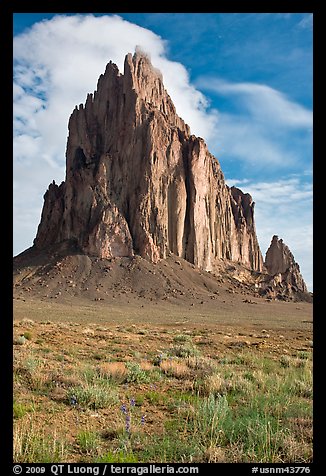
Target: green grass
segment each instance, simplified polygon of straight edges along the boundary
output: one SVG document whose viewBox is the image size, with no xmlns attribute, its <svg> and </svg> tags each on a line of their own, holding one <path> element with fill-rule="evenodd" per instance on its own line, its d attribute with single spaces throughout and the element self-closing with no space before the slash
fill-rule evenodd
<svg viewBox="0 0 326 476">
<path fill-rule="evenodd" d="M 183 343 L 191 341 L 191 337 L 188 335 L 183 334 L 179 334 L 173 337 L 173 342 L 179 343 Z"/>
<path fill-rule="evenodd" d="M 164 397 L 163 396 L 160 392 L 152 390 L 151 390 L 144 393 L 144 397 L 149 403 L 153 405 L 157 405 L 161 403 L 164 401 Z"/>
<path fill-rule="evenodd" d="M 138 463 L 138 459 L 136 455 L 135 455 L 131 452 L 125 452 L 122 450 L 118 450 L 120 451 L 113 452 L 109 451 L 106 455 L 99 459 L 94 462 L 103 463 Z"/>
<path fill-rule="evenodd" d="M 24 417 L 27 413 L 32 412 L 35 410 L 34 407 L 34 405 L 30 404 L 25 404 L 17 402 L 14 402 L 13 405 L 13 416 L 16 420 L 17 419 Z"/>
<path fill-rule="evenodd" d="M 59 348 L 53 348 L 46 354 L 46 336 L 43 348 L 36 346 L 37 332 L 33 327 L 34 340 L 27 346 L 17 348 L 18 358 L 14 371 L 15 401 L 13 405 L 15 462 L 31 462 L 92 461 L 108 463 L 140 463 L 157 462 L 168 463 L 223 462 L 308 463 L 312 461 L 312 353 L 307 351 L 279 354 L 257 349 L 233 349 L 217 354 L 213 348 L 201 346 L 201 353 L 193 342 L 199 337 L 178 333 L 172 331 L 161 336 L 161 340 L 150 347 L 131 347 L 125 344 L 121 334 L 121 346 L 118 356 L 113 347 L 86 346 L 82 343 L 73 348 L 75 358 L 60 361 L 57 355 L 68 355 Z M 122 363 L 124 371 L 119 378 L 114 379 L 104 372 L 106 361 Z M 165 361 L 175 363 L 185 370 L 177 375 L 162 371 L 160 364 Z M 126 432 L 126 416 L 120 409 L 124 402 L 131 419 L 130 432 Z M 78 408 L 71 406 L 70 399 L 75 396 Z"/>
<path fill-rule="evenodd" d="M 87 430 L 83 430 L 78 433 L 76 437 L 76 441 L 78 445 L 81 452 L 84 453 L 88 454 L 93 452 L 97 449 L 99 442 L 99 438 L 98 433 L 93 431 Z"/>
<path fill-rule="evenodd" d="M 32 333 L 30 331 L 26 331 L 23 333 L 23 337 L 28 340 L 32 340 Z"/>
<path fill-rule="evenodd" d="M 177 439 L 174 435 L 169 435 L 167 434 L 162 437 L 158 437 L 156 436 L 148 441 L 145 448 L 140 452 L 138 457 L 140 462 L 160 462 L 164 463 L 179 462 L 186 462 L 199 460 L 200 450 L 194 440 L 185 437 L 180 434 Z"/>
<path fill-rule="evenodd" d="M 16 464 L 21 462 L 28 463 L 52 463 L 65 462 L 68 450 L 68 446 L 61 438 L 59 439 L 55 433 L 51 435 L 45 435 L 44 431 L 40 431 L 40 428 L 34 428 L 33 425 L 27 424 L 22 424 L 14 428 L 14 448 L 13 459 Z"/>
<path fill-rule="evenodd" d="M 113 388 L 108 387 L 107 385 L 85 383 L 79 386 L 70 388 L 67 395 L 68 399 L 67 403 L 69 403 L 71 398 L 75 397 L 77 401 L 77 405 L 84 408 L 89 408 L 95 410 L 112 406 L 119 402 L 117 391 Z"/>
<path fill-rule="evenodd" d="M 132 362 L 127 362 L 126 365 L 128 372 L 127 376 L 125 381 L 128 383 L 140 384 L 141 383 L 149 383 L 151 380 L 151 375 L 150 371 L 144 370 L 142 369 L 138 363 Z"/>
</svg>

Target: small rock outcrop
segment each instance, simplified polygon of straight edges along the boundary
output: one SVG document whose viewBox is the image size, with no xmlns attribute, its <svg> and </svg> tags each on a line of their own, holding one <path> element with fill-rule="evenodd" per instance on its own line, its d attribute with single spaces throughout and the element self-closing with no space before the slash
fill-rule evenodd
<svg viewBox="0 0 326 476">
<path fill-rule="evenodd" d="M 283 296 L 285 298 L 294 296 L 300 294 L 308 296 L 308 291 L 306 285 L 300 272 L 300 267 L 296 262 L 293 255 L 287 245 L 278 236 L 274 235 L 269 248 L 266 253 L 265 264 L 266 269 L 271 278 L 269 285 L 269 289 L 280 298 Z"/>
<path fill-rule="evenodd" d="M 130 53 L 125 57 L 124 74 L 120 73 L 116 65 L 110 62 L 98 81 L 97 90 L 88 96 L 85 104 L 75 108 L 69 120 L 69 134 L 66 153 L 66 179 L 61 185 L 51 184 L 44 197 L 44 207 L 34 246 L 39 249 L 68 240 L 74 243 L 83 253 L 104 258 L 131 256 L 137 254 L 154 263 L 172 253 L 205 270 L 212 270 L 216 261 L 222 259 L 238 262 L 255 271 L 263 271 L 263 260 L 256 235 L 254 220 L 254 203 L 251 196 L 234 187 L 230 189 L 226 184 L 218 161 L 208 150 L 204 140 L 191 134 L 189 127 L 177 114 L 171 99 L 164 88 L 161 73 L 154 68 L 146 54 L 136 52 L 133 57 Z"/>
</svg>

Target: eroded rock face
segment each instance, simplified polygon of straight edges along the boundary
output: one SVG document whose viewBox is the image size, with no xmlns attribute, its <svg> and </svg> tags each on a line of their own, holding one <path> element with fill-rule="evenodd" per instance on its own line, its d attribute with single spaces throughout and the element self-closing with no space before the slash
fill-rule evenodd
<svg viewBox="0 0 326 476">
<path fill-rule="evenodd" d="M 229 190 L 218 162 L 209 152 L 203 139 L 191 135 L 189 128 L 177 114 L 170 97 L 164 88 L 161 74 L 153 68 L 146 54 L 126 55 L 124 66 L 124 74 L 120 74 L 116 65 L 110 62 L 99 79 L 96 92 L 87 96 L 86 104 L 75 108 L 69 120 L 69 133 L 66 155 L 66 180 L 59 186 L 51 184 L 45 195 L 41 221 L 34 244 L 39 249 L 67 240 L 73 240 L 84 253 L 104 258 L 137 254 L 153 262 L 165 257 L 171 252 L 208 271 L 214 268 L 214 262 L 222 258 L 239 262 L 256 271 L 263 270 L 263 261 L 255 232 L 254 217 L 254 203 L 251 196 L 234 187 Z"/>
<path fill-rule="evenodd" d="M 270 276 L 272 276 L 271 287 L 275 292 L 285 296 L 290 296 L 298 293 L 308 293 L 306 285 L 300 272 L 300 267 L 295 261 L 294 257 L 287 245 L 283 243 L 283 240 L 278 238 L 275 234 L 272 239 L 271 244 L 267 251 L 265 261 L 265 266 Z"/>
</svg>

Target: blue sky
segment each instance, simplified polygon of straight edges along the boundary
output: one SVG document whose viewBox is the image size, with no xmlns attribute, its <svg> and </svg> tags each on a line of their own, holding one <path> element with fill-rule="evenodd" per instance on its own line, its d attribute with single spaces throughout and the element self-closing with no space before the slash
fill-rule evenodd
<svg viewBox="0 0 326 476">
<path fill-rule="evenodd" d="M 14 248 L 15 254 L 32 245 L 41 213 L 44 191 L 53 179 L 59 182 L 64 179 L 65 151 L 68 118 L 75 104 L 84 102 L 87 94 L 95 89 L 97 78 L 111 58 L 121 69 L 124 56 L 138 45 L 150 54 L 154 65 L 162 71 L 165 85 L 175 104 L 178 112 L 189 124 L 193 133 L 205 139 L 211 152 L 219 159 L 228 184 L 239 186 L 243 191 L 251 193 L 256 203 L 256 227 L 261 249 L 265 253 L 273 234 L 278 234 L 288 244 L 300 266 L 308 287 L 312 289 L 312 41 L 313 18 L 310 13 L 228 13 L 169 13 L 124 13 L 112 15 L 30 14 L 14 14 Z"/>
</svg>

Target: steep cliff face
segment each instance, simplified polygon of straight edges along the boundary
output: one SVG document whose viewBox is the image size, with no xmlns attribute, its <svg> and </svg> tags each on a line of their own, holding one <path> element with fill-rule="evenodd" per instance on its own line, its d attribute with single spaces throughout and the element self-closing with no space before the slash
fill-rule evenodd
<svg viewBox="0 0 326 476">
<path fill-rule="evenodd" d="M 73 111 L 69 123 L 69 133 L 66 155 L 66 180 L 59 186 L 52 183 L 46 193 L 41 221 L 34 244 L 39 249 L 67 240 L 72 240 L 86 254 L 105 258 L 137 254 L 153 262 L 166 257 L 170 251 L 205 270 L 213 269 L 215 261 L 222 258 L 239 262 L 256 271 L 263 270 L 263 261 L 255 231 L 253 198 L 234 187 L 228 189 L 218 161 L 209 152 L 203 139 L 191 135 L 189 128 L 177 114 L 174 106 L 163 85 L 161 74 L 154 69 L 146 55 L 138 53 L 125 57 L 124 73 L 120 74 L 116 65 L 109 63 L 104 74 L 100 76 L 96 92 L 87 96 L 86 103 Z"/>
<path fill-rule="evenodd" d="M 294 257 L 287 245 L 274 234 L 269 248 L 267 251 L 265 261 L 265 266 L 269 274 L 272 278 L 270 285 L 271 290 L 275 293 L 278 293 L 284 296 L 292 296 L 298 293 L 308 293 L 306 285 L 300 272 L 300 267 L 295 261 Z"/>
</svg>

